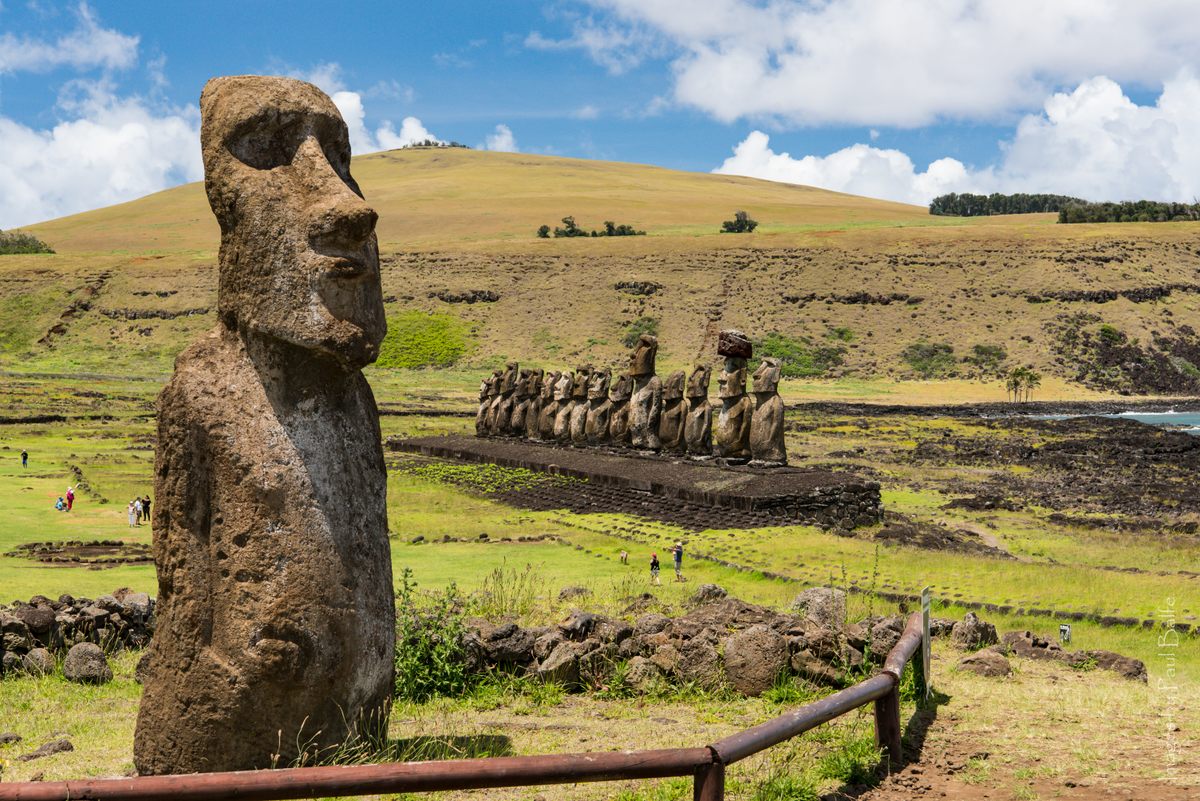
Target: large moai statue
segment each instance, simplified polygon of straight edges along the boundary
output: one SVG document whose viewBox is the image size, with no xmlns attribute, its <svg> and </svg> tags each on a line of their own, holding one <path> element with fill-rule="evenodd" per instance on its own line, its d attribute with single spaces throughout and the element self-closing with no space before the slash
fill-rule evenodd
<svg viewBox="0 0 1200 801">
<path fill-rule="evenodd" d="M 157 399 L 154 554 L 159 584 L 156 633 L 150 646 L 134 742 L 134 762 L 140 774 L 246 770 L 292 764 L 301 754 L 326 754 L 357 734 L 384 735 L 393 680 L 395 615 L 386 511 L 386 477 L 376 403 L 361 368 L 375 360 L 386 329 L 373 212 L 351 176 L 347 127 L 330 99 L 313 85 L 291 79 L 244 76 L 212 79 L 201 93 L 201 138 L 207 196 L 221 229 L 217 325 L 176 359 L 174 375 Z"/>
<path fill-rule="evenodd" d="M 663 399 L 658 432 L 662 450 L 671 453 L 681 453 L 684 449 L 683 437 L 686 408 L 684 397 L 686 376 L 682 370 L 669 375 L 663 384 L 662 395 Z"/>
<path fill-rule="evenodd" d="M 499 380 L 498 394 L 494 400 L 488 418 L 488 426 L 492 435 L 497 436 L 508 435 L 511 431 L 511 416 L 515 401 L 514 397 L 519 377 L 519 364 L 515 361 L 509 361 Z"/>
<path fill-rule="evenodd" d="M 524 437 L 533 441 L 539 438 L 539 424 L 543 400 L 542 396 L 544 371 L 540 369 L 530 371 L 528 389 L 529 399 L 525 417 Z"/>
<path fill-rule="evenodd" d="M 569 439 L 573 445 L 585 445 L 587 441 L 585 432 L 587 415 L 589 410 L 589 397 L 590 383 L 594 368 L 590 364 L 579 367 L 575 375 L 572 396 L 572 405 L 569 423 Z"/>
<path fill-rule="evenodd" d="M 492 375 L 484 378 L 481 382 L 479 397 L 479 404 L 476 421 L 476 436 L 489 436 L 489 414 L 499 386 L 500 372 L 495 370 Z"/>
<path fill-rule="evenodd" d="M 560 372 L 552 371 L 543 376 L 541 396 L 541 409 L 539 410 L 537 439 L 543 441 L 551 441 L 554 437 L 554 428 L 560 404 L 558 397 L 558 384 L 561 377 Z"/>
<path fill-rule="evenodd" d="M 573 395 L 574 389 L 574 378 L 572 373 L 568 371 L 562 371 L 555 388 L 554 397 L 558 404 L 553 426 L 552 439 L 561 442 L 567 442 L 570 438 L 570 420 L 572 411 L 574 407 Z"/>
<path fill-rule="evenodd" d="M 712 457 L 712 411 L 708 396 L 711 372 L 709 366 L 697 365 L 689 377 L 686 392 L 686 406 L 683 435 L 684 447 L 689 456 L 700 459 L 708 459 Z"/>
<path fill-rule="evenodd" d="M 509 426 L 507 433 L 511 436 L 524 436 L 525 428 L 525 419 L 530 403 L 530 380 L 533 371 L 524 369 L 520 371 L 516 386 Z"/>
<path fill-rule="evenodd" d="M 585 432 L 586 442 L 591 445 L 603 444 L 608 440 L 612 409 L 612 402 L 609 398 L 609 392 L 611 377 L 611 369 L 593 371 L 588 388 L 588 406 L 585 424 Z"/>
<path fill-rule="evenodd" d="M 753 376 L 754 404 L 750 429 L 750 447 L 753 466 L 784 466 L 787 462 L 784 432 L 784 404 L 778 393 L 778 385 L 781 375 L 781 364 L 778 359 L 768 357 L 763 359 Z"/>
<path fill-rule="evenodd" d="M 611 405 L 608 440 L 609 444 L 618 447 L 628 447 L 630 443 L 629 412 L 629 403 L 633 386 L 633 379 L 627 374 L 622 374 L 612 386 L 609 397 Z"/>
<path fill-rule="evenodd" d="M 721 406 L 713 438 L 715 455 L 733 462 L 744 462 L 751 458 L 749 438 L 753 407 L 752 399 L 746 394 L 747 360 L 752 354 L 751 342 L 741 332 L 730 330 L 719 333 L 718 354 L 725 357 L 724 367 L 718 379 Z"/>
<path fill-rule="evenodd" d="M 655 372 L 655 364 L 658 345 L 657 337 L 642 333 L 631 355 L 629 373 L 633 382 L 632 393 L 629 403 L 630 446 L 643 450 L 658 451 L 661 446 L 658 430 L 662 407 L 662 384 Z"/>
</svg>

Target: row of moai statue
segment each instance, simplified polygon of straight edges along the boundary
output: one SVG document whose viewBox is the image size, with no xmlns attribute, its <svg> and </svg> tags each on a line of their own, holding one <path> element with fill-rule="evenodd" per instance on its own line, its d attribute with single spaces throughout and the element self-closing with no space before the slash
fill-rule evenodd
<svg viewBox="0 0 1200 801">
<path fill-rule="evenodd" d="M 752 377 L 752 396 L 746 392 L 748 361 L 752 355 L 752 344 L 743 333 L 729 329 L 719 334 L 718 353 L 725 361 L 718 378 L 720 406 L 713 426 L 713 409 L 708 398 L 712 369 L 700 363 L 689 376 L 680 370 L 661 380 L 654 372 L 658 343 L 655 336 L 642 335 L 630 356 L 630 369 L 613 380 L 612 370 L 583 365 L 573 373 L 520 368 L 515 360 L 482 381 L 475 430 L 480 437 L 514 437 L 579 446 L 626 447 L 644 451 L 683 455 L 700 460 L 718 458 L 733 464 L 749 462 L 757 466 L 786 466 L 782 401 L 779 395 L 780 361 L 764 357 Z"/>
</svg>

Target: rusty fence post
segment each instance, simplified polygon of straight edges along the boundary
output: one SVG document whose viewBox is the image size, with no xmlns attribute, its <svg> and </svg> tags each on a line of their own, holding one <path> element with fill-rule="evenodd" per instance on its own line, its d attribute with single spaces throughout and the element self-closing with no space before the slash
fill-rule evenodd
<svg viewBox="0 0 1200 801">
<path fill-rule="evenodd" d="M 723 763 L 715 761 L 711 764 L 697 768 L 694 781 L 694 792 L 693 797 L 694 801 L 724 801 L 724 773 L 725 767 Z"/>
<path fill-rule="evenodd" d="M 899 689 L 897 683 L 889 693 L 877 699 L 874 703 L 876 742 L 877 747 L 886 750 L 888 761 L 892 768 L 898 768 L 902 761 L 901 728 L 900 718 Z"/>
</svg>

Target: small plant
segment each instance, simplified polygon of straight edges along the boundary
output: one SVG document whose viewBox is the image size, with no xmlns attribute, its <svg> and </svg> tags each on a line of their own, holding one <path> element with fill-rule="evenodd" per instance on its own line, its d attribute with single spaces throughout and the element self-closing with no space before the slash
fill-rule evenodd
<svg viewBox="0 0 1200 801">
<path fill-rule="evenodd" d="M 539 597 L 545 594 L 544 572 L 527 563 L 523 570 L 512 569 L 503 564 L 493 570 L 484 580 L 479 590 L 471 596 L 470 605 L 474 614 L 489 619 L 497 619 L 504 616 L 527 616 L 534 610 Z"/>
<path fill-rule="evenodd" d="M 734 219 L 725 221 L 722 224 L 721 233 L 749 233 L 754 231 L 758 224 L 758 222 L 750 218 L 746 211 L 739 210 L 734 213 Z"/>
<path fill-rule="evenodd" d="M 657 336 L 658 332 L 658 319 L 651 317 L 640 317 L 626 326 L 621 339 L 622 344 L 627 348 L 631 348 L 636 346 L 641 335 L 646 334 L 653 336 Z"/>
<path fill-rule="evenodd" d="M 435 696 L 457 696 L 463 694 L 473 682 L 464 636 L 466 632 L 456 587 L 453 583 L 441 593 L 435 595 L 425 603 L 418 597 L 411 569 L 405 568 L 400 577 L 400 585 L 396 592 L 397 606 L 397 626 L 395 652 L 395 697 L 402 700 L 421 702 Z"/>
<path fill-rule="evenodd" d="M 1109 345 L 1122 345 L 1126 340 L 1126 335 L 1114 326 L 1107 324 L 1102 324 L 1099 328 L 1098 333 L 1102 342 Z"/>
</svg>

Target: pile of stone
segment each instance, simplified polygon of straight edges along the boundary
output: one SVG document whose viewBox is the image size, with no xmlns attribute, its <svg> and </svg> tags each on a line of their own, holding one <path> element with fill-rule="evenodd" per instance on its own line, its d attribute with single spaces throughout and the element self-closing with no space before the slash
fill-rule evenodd
<svg viewBox="0 0 1200 801">
<path fill-rule="evenodd" d="M 621 679 L 631 690 L 648 693 L 664 687 L 693 684 L 710 691 L 727 686 L 745 695 L 756 696 L 771 688 L 780 676 L 791 672 L 823 685 L 839 687 L 856 680 L 864 668 L 880 663 L 900 638 L 905 623 L 900 616 L 874 617 L 847 626 L 844 591 L 829 588 L 812 588 L 798 596 L 787 614 L 730 597 L 717 585 L 704 585 L 694 595 L 689 612 L 674 618 L 654 612 L 643 613 L 632 622 L 576 610 L 560 625 L 522 628 L 514 623 L 501 624 L 472 619 L 466 642 L 476 670 L 493 669 L 516 670 L 578 690 L 612 685 L 619 665 L 625 665 Z"/>
<path fill-rule="evenodd" d="M 56 600 L 36 595 L 27 602 L 16 601 L 11 606 L 0 606 L 0 675 L 27 673 L 38 675 L 54 672 L 57 668 L 57 655 L 66 654 L 63 664 L 64 675 L 72 681 L 103 682 L 112 678 L 104 654 L 124 649 L 138 649 L 148 644 L 154 629 L 154 600 L 146 594 L 120 589 L 110 595 L 104 595 L 94 600 L 63 595 Z"/>
<path fill-rule="evenodd" d="M 658 338 L 643 333 L 630 354 L 629 370 L 615 377 L 612 370 L 583 365 L 572 371 L 521 370 L 515 360 L 482 381 L 475 430 L 480 437 L 509 437 L 579 446 L 633 448 L 643 452 L 673 454 L 698 460 L 719 459 L 727 463 L 779 468 L 787 463 L 783 423 L 784 404 L 777 391 L 782 369 L 780 360 L 766 356 L 751 376 L 747 365 L 752 353 L 752 343 L 741 331 L 727 330 L 719 334 L 717 354 L 725 360 L 718 378 L 720 404 L 715 410 L 708 398 L 712 367 L 697 363 L 689 376 L 680 370 L 661 380 L 655 371 Z M 747 392 L 747 377 L 751 378 L 752 395 Z"/>
<path fill-rule="evenodd" d="M 954 640 L 960 646 L 976 650 L 959 661 L 959 667 L 982 676 L 1005 677 L 1013 672 L 1009 656 L 1040 660 L 1058 661 L 1080 670 L 1101 669 L 1114 672 L 1124 678 L 1145 683 L 1149 680 L 1145 664 L 1140 660 L 1110 651 L 1095 649 L 1067 651 L 1058 644 L 1029 631 L 1011 631 L 998 638 L 994 627 L 980 622 L 973 613 L 968 613 L 967 619 L 955 627 Z M 959 636 L 959 627 L 963 627 L 963 637 Z"/>
</svg>

